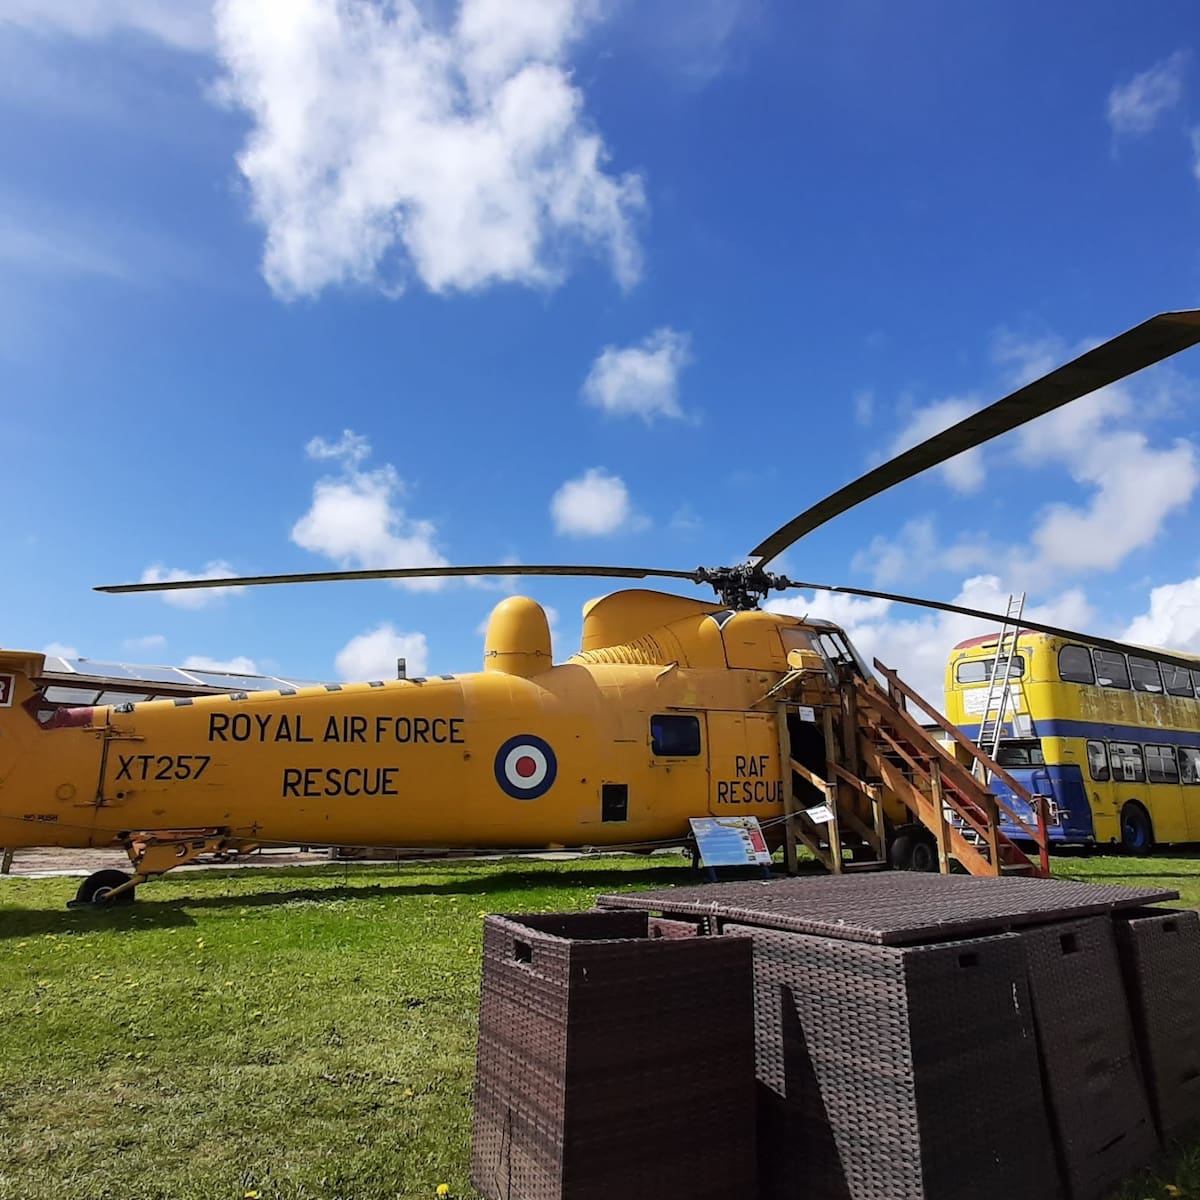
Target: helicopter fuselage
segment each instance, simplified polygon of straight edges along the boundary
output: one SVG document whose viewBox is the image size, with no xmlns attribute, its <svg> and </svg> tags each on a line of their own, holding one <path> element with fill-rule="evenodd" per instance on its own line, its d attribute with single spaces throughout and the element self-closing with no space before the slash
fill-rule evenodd
<svg viewBox="0 0 1200 1200">
<path fill-rule="evenodd" d="M 218 829 L 234 839 L 285 844 L 529 848 L 665 842 L 686 837 L 689 817 L 709 815 L 779 816 L 784 812 L 778 717 L 769 693 L 802 659 L 816 677 L 825 673 L 812 642 L 818 631 L 795 618 L 754 611 L 733 613 L 714 605 L 648 591 L 628 591 L 597 601 L 586 611 L 582 652 L 553 667 L 544 612 L 532 601 L 516 596 L 499 604 L 490 624 L 483 672 L 418 679 L 355 683 L 65 710 L 45 729 L 16 704 L 0 737 L 0 845 L 118 846 L 147 831 Z"/>
</svg>

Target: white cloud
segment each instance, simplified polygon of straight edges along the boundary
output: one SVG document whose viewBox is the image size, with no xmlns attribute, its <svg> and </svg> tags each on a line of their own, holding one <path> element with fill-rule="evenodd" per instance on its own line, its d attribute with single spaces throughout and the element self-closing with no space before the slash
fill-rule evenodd
<svg viewBox="0 0 1200 1200">
<path fill-rule="evenodd" d="M 743 65 L 746 34 L 757 32 L 762 20 L 758 8 L 740 0 L 688 0 L 684 5 L 675 0 L 640 0 L 637 4 L 623 6 L 637 24 L 629 29 L 629 41 L 652 59 L 657 70 L 671 70 L 685 82 L 698 87 L 703 86 L 728 69 Z"/>
<path fill-rule="evenodd" d="M 1200 576 L 1176 583 L 1159 586 L 1151 590 L 1148 610 L 1134 619 L 1120 636 L 1124 640 L 1138 644 L 1195 653 L 1200 652 Z"/>
<path fill-rule="evenodd" d="M 335 666 L 342 679 L 349 681 L 388 680 L 397 678 L 397 659 L 406 659 L 406 673 L 409 678 L 425 676 L 428 668 L 428 646 L 424 633 L 398 633 L 390 623 L 383 623 L 372 631 L 354 637 L 336 656 Z"/>
<path fill-rule="evenodd" d="M 854 418 L 856 425 L 865 428 L 873 423 L 875 408 L 875 392 L 871 389 L 861 389 L 853 396 L 853 404 Z"/>
<path fill-rule="evenodd" d="M 1037 556 L 1030 569 L 1072 570 L 1113 569 L 1132 551 L 1155 540 L 1170 513 L 1187 505 L 1200 481 L 1194 446 L 1180 439 L 1168 448 L 1154 448 L 1143 429 L 1121 429 L 1119 423 L 1132 420 L 1145 427 L 1156 414 L 1170 411 L 1188 401 L 1193 387 L 1179 375 L 1160 371 L 1148 379 L 1123 380 L 1050 412 L 1018 430 L 1015 452 L 1019 463 L 1043 470 L 1061 465 L 1074 481 L 1092 492 L 1084 506 L 1054 503 L 1044 507 L 1030 536 Z M 1028 341 L 1006 334 L 999 359 L 1013 365 L 1015 380 L 1023 383 L 1088 348 L 1088 342 L 1069 349 L 1053 337 Z"/>
<path fill-rule="evenodd" d="M 49 656 L 54 656 L 71 659 L 75 659 L 80 657 L 79 650 L 75 647 L 56 642 L 53 642 L 46 645 L 43 649 L 42 653 Z"/>
<path fill-rule="evenodd" d="M 914 410 L 905 426 L 895 437 L 888 452 L 889 458 L 922 443 L 929 438 L 956 424 L 978 409 L 978 405 L 971 399 L 950 397 Z M 938 469 L 952 488 L 961 493 L 976 492 L 982 485 L 986 474 L 979 449 L 974 449 L 959 455 L 942 464 Z"/>
<path fill-rule="evenodd" d="M 636 283 L 642 265 L 633 223 L 644 204 L 642 181 L 636 174 L 614 175 L 606 171 L 606 148 L 583 114 L 584 95 L 572 81 L 566 57 L 595 7 L 589 0 L 553 0 L 516 4 L 508 0 L 461 0 L 454 20 L 439 25 L 416 0 L 396 0 L 385 6 L 304 0 L 264 6 L 260 0 L 216 0 L 224 98 L 249 112 L 255 125 L 237 162 L 249 186 L 255 216 L 267 232 L 262 272 L 280 297 L 312 296 L 331 284 L 370 284 L 395 294 L 413 274 L 432 291 L 475 290 L 501 281 L 548 287 L 563 279 L 570 252 L 581 245 L 605 251 L 622 286 Z"/>
<path fill-rule="evenodd" d="M 0 27 L 9 24 L 39 34 L 60 34 L 80 38 L 95 39 L 131 32 L 151 37 L 180 50 L 201 51 L 208 49 L 213 41 L 213 23 L 211 5 L 207 0 L 0 0 Z"/>
<path fill-rule="evenodd" d="M 635 521 L 626 485 L 619 477 L 607 474 L 600 468 L 593 468 L 586 471 L 582 477 L 565 482 L 554 495 L 551 502 L 551 512 L 557 532 L 575 536 L 603 536 L 612 534 Z"/>
<path fill-rule="evenodd" d="M 1056 503 L 1047 508 L 1033 534 L 1033 542 L 1046 566 L 1069 569 L 1113 569 L 1132 551 L 1155 540 L 1167 516 L 1187 505 L 1200 480 L 1193 445 L 1180 439 L 1170 450 L 1154 450 L 1141 432 L 1107 432 L 1087 444 L 1075 447 L 1076 457 L 1067 459 L 1068 468 L 1077 481 L 1094 486 L 1094 493 L 1085 508 Z"/>
<path fill-rule="evenodd" d="M 343 468 L 341 476 L 323 478 L 314 486 L 311 508 L 294 524 L 290 537 L 296 545 L 329 558 L 344 569 L 376 569 L 447 565 L 434 544 L 435 528 L 431 521 L 410 518 L 399 504 L 405 485 L 391 463 L 370 471 L 361 466 L 371 450 L 367 439 L 347 430 L 336 444 L 315 437 L 307 445 L 308 456 L 318 461 L 338 461 Z M 416 590 L 432 590 L 442 585 L 440 580 L 400 580 L 401 585 Z"/>
<path fill-rule="evenodd" d="M 679 374 L 691 360 L 689 335 L 662 326 L 637 345 L 624 348 L 608 345 L 595 360 L 583 385 L 582 394 L 586 402 L 613 415 L 637 415 L 650 424 L 655 416 L 681 418 L 685 415 L 679 404 Z"/>
<path fill-rule="evenodd" d="M 305 449 L 307 456 L 317 461 L 334 460 L 347 469 L 357 468 L 370 456 L 371 448 L 369 441 L 365 436 L 357 434 L 346 428 L 337 442 L 330 442 L 319 436 L 312 438 L 306 445 Z"/>
<path fill-rule="evenodd" d="M 1189 131 L 1188 135 L 1192 153 L 1192 171 L 1194 176 L 1198 183 L 1200 183 L 1200 126 L 1194 126 Z"/>
<path fill-rule="evenodd" d="M 202 655 L 187 656 L 182 665 L 185 670 L 209 671 L 243 675 L 254 675 L 261 674 L 255 660 L 245 656 L 236 656 L 230 659 L 222 660 Z"/>
<path fill-rule="evenodd" d="M 145 569 L 141 577 L 142 583 L 155 583 L 197 578 L 212 579 L 232 577 L 237 573 L 229 563 L 220 560 L 208 563 L 202 572 L 193 572 L 177 568 L 167 568 L 158 563 Z M 166 603 L 175 607 L 196 610 L 215 604 L 228 595 L 238 594 L 246 589 L 242 587 L 233 586 L 170 591 L 161 592 L 161 599 Z"/>
<path fill-rule="evenodd" d="M 157 633 L 145 636 L 125 639 L 122 643 L 123 649 L 136 653 L 147 653 L 165 648 L 168 639 L 163 635 Z"/>
<path fill-rule="evenodd" d="M 999 622 L 986 622 L 952 613 L 907 609 L 889 602 L 834 593 L 818 593 L 769 602 L 765 607 L 773 611 L 829 619 L 843 628 L 870 666 L 875 657 L 898 672 L 903 680 L 941 711 L 944 707 L 944 678 L 946 661 L 952 648 L 963 640 L 999 629 Z M 1030 619 L 1074 629 L 1086 629 L 1095 622 L 1095 613 L 1080 590 L 1072 589 L 1043 604 L 1026 607 L 1025 615 Z M 999 578 L 991 574 L 967 578 L 951 603 L 1003 614 L 1010 599 Z"/>
<path fill-rule="evenodd" d="M 1132 136 L 1146 134 L 1154 128 L 1163 114 L 1178 104 L 1182 96 L 1185 73 L 1190 55 L 1187 50 L 1180 50 L 1125 83 L 1112 87 L 1107 100 L 1107 117 L 1114 134 L 1120 136 Z"/>
<path fill-rule="evenodd" d="M 960 573 L 993 564 L 999 552 L 983 537 L 962 532 L 951 545 L 940 544 L 933 517 L 919 517 L 906 522 L 897 535 L 874 537 L 866 549 L 855 554 L 851 562 L 852 571 L 869 571 L 876 587 L 885 587 L 904 580 L 920 578 L 936 571 L 946 570 Z"/>
<path fill-rule="evenodd" d="M 96 241 L 63 227 L 38 226 L 17 221 L 12 214 L 0 213 L 0 263 L 9 269 L 51 276 L 82 276 L 129 282 L 132 274 L 129 264 L 120 256 L 106 249 Z"/>
</svg>

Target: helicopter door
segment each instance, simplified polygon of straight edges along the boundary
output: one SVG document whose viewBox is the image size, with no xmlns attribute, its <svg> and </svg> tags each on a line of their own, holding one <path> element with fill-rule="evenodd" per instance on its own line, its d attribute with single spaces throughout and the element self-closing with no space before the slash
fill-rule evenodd
<svg viewBox="0 0 1200 1200">
<path fill-rule="evenodd" d="M 763 819 L 777 815 L 782 809 L 783 791 L 779 767 L 778 725 L 774 713 L 710 710 L 708 716 L 709 738 L 709 782 L 708 811 L 715 816 L 754 816 Z"/>
<path fill-rule="evenodd" d="M 663 817 L 677 827 L 680 819 L 704 814 L 707 779 L 706 745 L 707 741 L 706 716 L 704 712 L 675 710 L 650 713 L 648 727 L 649 773 L 641 790 L 641 804 L 650 806 L 652 816 Z M 631 795 L 630 816 L 636 812 Z"/>
</svg>

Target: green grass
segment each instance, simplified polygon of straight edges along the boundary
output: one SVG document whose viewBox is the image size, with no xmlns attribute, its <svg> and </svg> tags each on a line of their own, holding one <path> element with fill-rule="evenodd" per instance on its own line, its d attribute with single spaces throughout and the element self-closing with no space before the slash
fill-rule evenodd
<svg viewBox="0 0 1200 1200">
<path fill-rule="evenodd" d="M 465 862 L 184 873 L 147 886 L 134 907 L 110 911 L 65 911 L 74 881 L 7 879 L 0 891 L 0 1200 L 216 1200 L 258 1192 L 264 1200 L 386 1200 L 432 1196 L 443 1182 L 455 1197 L 467 1197 L 471 1088 L 483 912 L 586 908 L 598 892 L 693 882 L 679 858 Z M 1200 907 L 1200 859 L 1056 858 L 1056 874 L 1098 881 L 1163 884 Z M 1155 1177 L 1137 1181 L 1122 1197 L 1200 1196 L 1199 1143 L 1178 1148 Z"/>
</svg>

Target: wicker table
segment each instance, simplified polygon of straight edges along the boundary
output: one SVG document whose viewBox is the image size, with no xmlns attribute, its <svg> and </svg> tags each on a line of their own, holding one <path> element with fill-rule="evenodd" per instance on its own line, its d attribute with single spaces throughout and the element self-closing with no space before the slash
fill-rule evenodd
<svg viewBox="0 0 1200 1200">
<path fill-rule="evenodd" d="M 1177 898 L 1176 891 L 1020 877 L 991 878 L 893 872 L 717 884 L 600 896 L 597 903 L 609 911 L 635 910 L 693 924 L 699 933 L 748 935 L 754 943 L 757 1074 L 760 1092 L 760 1174 L 764 1197 L 851 1200 L 981 1197 L 1057 1197 L 1060 1177 L 1074 1200 L 1090 1200 L 1115 1179 L 1151 1158 L 1156 1141 L 1132 1052 L 1130 1020 L 1113 947 L 1113 914 L 1145 912 L 1146 904 Z M 1199 1051 L 1186 1059 L 1185 1101 L 1168 1096 L 1169 1111 L 1192 1112 L 1191 1070 Z M 1154 925 L 1128 922 L 1128 936 L 1148 948 L 1156 937 Z"/>
<path fill-rule="evenodd" d="M 704 885 L 598 896 L 597 904 L 605 908 L 628 908 L 674 916 L 706 917 L 720 925 L 729 922 L 883 945 L 916 945 L 949 938 L 971 937 L 1042 923 L 1112 912 L 1178 898 L 1178 892 L 1162 888 L 1097 885 L 1071 881 L 1022 877 L 995 878 L 903 872 L 877 872 L 866 874 L 807 877 Z"/>
</svg>

